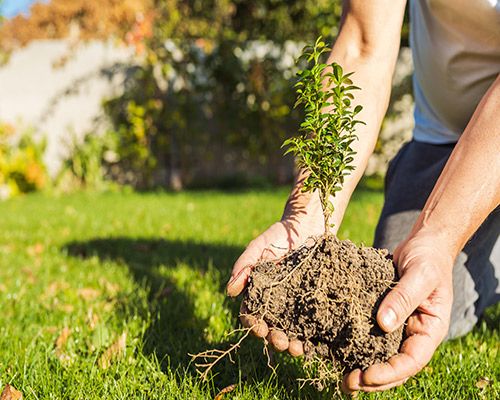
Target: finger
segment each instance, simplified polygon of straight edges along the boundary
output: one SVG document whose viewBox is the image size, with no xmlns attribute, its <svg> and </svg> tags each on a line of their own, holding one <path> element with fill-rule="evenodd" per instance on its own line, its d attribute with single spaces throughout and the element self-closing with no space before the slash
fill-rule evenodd
<svg viewBox="0 0 500 400">
<path fill-rule="evenodd" d="M 261 259 L 262 250 L 257 240 L 253 240 L 249 245 L 245 251 L 240 256 L 235 263 L 228 283 L 226 289 L 228 296 L 234 297 L 239 295 L 246 285 L 253 266 Z"/>
<path fill-rule="evenodd" d="M 415 310 L 431 293 L 435 288 L 435 284 L 434 280 L 435 274 L 433 270 L 427 271 L 427 268 L 411 268 L 406 271 L 397 284 L 385 297 L 381 304 L 377 313 L 377 322 L 382 329 L 387 332 L 392 332 L 404 323 L 405 321 Z"/>
<path fill-rule="evenodd" d="M 235 263 L 228 283 L 226 289 L 228 296 L 234 297 L 240 294 L 245 287 L 254 265 L 260 261 L 266 259 L 274 259 L 285 253 L 290 249 L 286 245 L 279 243 L 273 245 L 269 242 L 271 237 L 275 241 L 280 238 L 286 238 L 286 231 L 282 224 L 278 223 L 273 225 L 261 235 L 249 243 L 246 249 L 237 260 Z"/>
<path fill-rule="evenodd" d="M 276 351 L 281 352 L 287 350 L 289 346 L 289 342 L 288 338 L 284 332 L 276 329 L 271 329 L 268 334 L 267 339 L 269 341 Z"/>
<path fill-rule="evenodd" d="M 353 371 L 349 374 L 345 375 L 342 382 L 341 388 L 344 393 L 349 394 L 355 396 L 358 391 L 370 392 L 383 391 L 403 384 L 409 379 L 407 378 L 388 384 L 382 385 L 368 385 L 363 382 L 363 372 L 358 369 Z"/>
<path fill-rule="evenodd" d="M 385 385 L 375 386 L 369 386 L 365 385 L 361 386 L 361 390 L 365 392 L 375 392 L 384 391 L 404 384 L 409 379 L 407 378 L 402 380 Z"/>
<path fill-rule="evenodd" d="M 344 375 L 341 386 L 341 390 L 345 393 L 351 395 L 357 391 L 359 391 L 362 384 L 362 372 L 360 369 L 356 369 L 345 375 Z"/>
<path fill-rule="evenodd" d="M 289 343 L 288 350 L 289 354 L 294 357 L 299 357 L 303 355 L 304 353 L 303 343 L 299 340 L 297 339 L 291 339 Z"/>
<path fill-rule="evenodd" d="M 248 313 L 248 312 L 242 303 L 240 310 L 240 320 L 242 324 L 245 328 L 251 328 L 251 333 L 255 336 L 259 338 L 263 338 L 268 336 L 269 330 L 267 323 L 261 318 L 258 318 Z"/>
<path fill-rule="evenodd" d="M 432 356 L 438 345 L 433 337 L 425 334 L 416 334 L 406 339 L 402 346 L 400 353 L 390 358 L 387 363 L 376 364 L 369 367 L 363 374 L 362 381 L 363 385 L 374 386 L 390 385 L 413 376 L 417 373 L 431 360 Z"/>
<path fill-rule="evenodd" d="M 247 265 L 247 266 L 237 270 L 239 271 L 231 276 L 230 280 L 227 284 L 226 289 L 227 295 L 231 297 L 236 297 L 242 292 L 246 285 L 252 269 L 251 265 Z"/>
</svg>

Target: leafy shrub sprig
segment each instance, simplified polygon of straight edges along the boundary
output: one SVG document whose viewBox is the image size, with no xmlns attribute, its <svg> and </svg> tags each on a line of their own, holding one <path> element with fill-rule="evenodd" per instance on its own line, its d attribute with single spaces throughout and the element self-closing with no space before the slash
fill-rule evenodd
<svg viewBox="0 0 500 400">
<path fill-rule="evenodd" d="M 325 231 L 329 226 L 329 220 L 335 208 L 330 200 L 342 187 L 345 178 L 355 167 L 351 165 L 356 153 L 350 145 L 358 138 L 355 134 L 355 126 L 363 122 L 355 119 L 356 115 L 362 110 L 362 106 L 358 105 L 353 108 L 351 103 L 354 98 L 352 91 L 361 89 L 354 85 L 350 77 L 353 73 L 344 73 L 342 67 L 335 62 L 328 64 L 321 62 L 322 55 L 331 51 L 319 37 L 313 46 L 306 46 L 301 57 L 307 61 L 309 67 L 298 72 L 298 81 L 295 85 L 297 96 L 295 107 L 303 105 L 305 112 L 304 122 L 300 126 L 300 135 L 284 141 L 283 146 L 288 147 L 285 154 L 291 153 L 295 156 L 298 167 L 305 169 L 309 174 L 303 184 L 302 190 L 310 192 L 317 190 L 319 194 L 325 219 Z"/>
</svg>

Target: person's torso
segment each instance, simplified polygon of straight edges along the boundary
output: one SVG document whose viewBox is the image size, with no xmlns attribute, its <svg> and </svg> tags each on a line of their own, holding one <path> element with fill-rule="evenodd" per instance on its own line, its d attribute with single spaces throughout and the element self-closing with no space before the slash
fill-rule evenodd
<svg viewBox="0 0 500 400">
<path fill-rule="evenodd" d="M 414 139 L 430 143 L 447 143 L 456 142 L 466 126 L 481 98 L 500 72 L 500 0 L 410 0 L 410 18 L 411 22 L 410 39 L 415 67 L 414 80 L 415 112 L 415 122 Z"/>
</svg>

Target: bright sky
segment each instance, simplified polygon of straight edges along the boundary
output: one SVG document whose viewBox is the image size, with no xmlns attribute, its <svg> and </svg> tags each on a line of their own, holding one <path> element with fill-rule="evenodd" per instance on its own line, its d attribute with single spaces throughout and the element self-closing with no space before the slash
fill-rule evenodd
<svg viewBox="0 0 500 400">
<path fill-rule="evenodd" d="M 40 0 L 0 0 L 0 14 L 8 18 L 18 15 L 19 13 L 23 13 L 27 14 L 31 5 L 32 4 Z M 48 2 L 48 0 L 41 0 L 44 2 Z"/>
</svg>

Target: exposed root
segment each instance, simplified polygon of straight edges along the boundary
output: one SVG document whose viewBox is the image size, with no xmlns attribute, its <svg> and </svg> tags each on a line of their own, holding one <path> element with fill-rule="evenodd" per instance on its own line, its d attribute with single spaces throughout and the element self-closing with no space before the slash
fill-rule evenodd
<svg viewBox="0 0 500 400">
<path fill-rule="evenodd" d="M 304 361 L 303 368 L 306 374 L 307 378 L 299 378 L 300 386 L 302 388 L 307 384 L 312 386 L 321 391 L 333 383 L 337 384 L 336 389 L 340 389 L 338 384 L 342 381 L 343 370 L 331 362 L 315 356 L 314 358 Z"/>
<path fill-rule="evenodd" d="M 246 328 L 236 328 L 224 336 L 228 337 L 240 332 L 244 333 L 240 339 L 226 350 L 213 349 L 198 353 L 199 354 L 188 354 L 195 363 L 195 366 L 202 380 L 206 380 L 213 367 L 226 357 L 228 357 L 232 363 L 232 353 L 237 351 L 244 340 L 248 337 L 252 330 L 257 324 L 254 325 Z M 304 262 L 311 258 L 320 241 L 315 240 L 315 244 L 306 258 L 301 261 L 296 267 L 280 280 L 273 283 L 271 289 L 277 286 L 284 284 L 293 274 L 297 270 L 301 267 Z M 272 363 L 272 356 L 269 350 L 268 341 L 264 337 L 264 348 L 263 352 L 267 359 L 267 365 L 275 374 L 276 370 Z M 240 314 L 240 317 L 246 315 L 252 315 L 250 316 L 260 315 L 260 320 L 262 320 L 267 313 L 268 302 L 260 307 L 257 311 L 251 314 Z M 195 362 L 200 359 L 205 360 L 202 362 Z M 305 243 L 301 248 L 306 247 Z"/>
<path fill-rule="evenodd" d="M 234 362 L 231 353 L 237 351 L 243 342 L 249 335 L 253 327 L 235 329 L 225 336 L 231 336 L 236 333 L 240 332 L 244 332 L 243 336 L 226 350 L 212 349 L 196 354 L 187 353 L 195 363 L 195 366 L 202 380 L 206 380 L 210 371 L 211 371 L 213 367 L 226 357 L 228 357 L 231 362 Z M 202 362 L 195 362 L 200 359 L 205 360 Z"/>
</svg>

